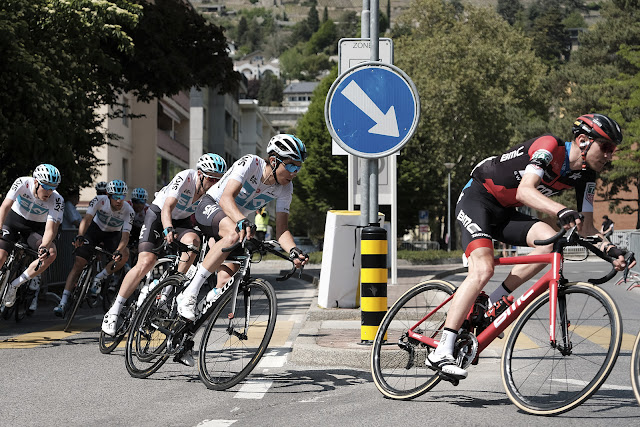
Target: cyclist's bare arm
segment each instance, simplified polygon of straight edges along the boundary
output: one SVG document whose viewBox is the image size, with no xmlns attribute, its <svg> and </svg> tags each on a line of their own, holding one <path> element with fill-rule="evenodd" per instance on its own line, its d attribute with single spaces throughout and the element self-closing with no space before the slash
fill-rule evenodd
<svg viewBox="0 0 640 427">
<path fill-rule="evenodd" d="M 93 215 L 89 214 L 85 214 L 79 226 L 78 232 L 77 236 L 84 236 L 86 233 L 93 219 Z M 77 239 L 73 242 L 74 247 L 78 248 L 77 247 L 81 246 L 84 242 Z"/>
<path fill-rule="evenodd" d="M 3 202 L 0 206 L 0 229 L 2 228 L 5 219 L 14 202 L 14 200 L 13 199 L 5 198 Z"/>
<path fill-rule="evenodd" d="M 542 194 L 537 188 L 542 181 L 540 177 L 532 173 L 524 173 L 518 187 L 517 192 L 516 199 L 520 202 L 529 207 L 538 211 L 544 212 L 553 217 L 556 217 L 557 213 L 567 207 L 559 203 Z"/>
<path fill-rule="evenodd" d="M 295 245 L 292 234 L 288 229 L 288 223 L 289 215 L 284 212 L 276 212 L 276 238 L 284 251 L 289 252 Z"/>
<path fill-rule="evenodd" d="M 173 226 L 172 217 L 172 213 L 173 209 L 177 206 L 178 199 L 174 197 L 167 197 L 165 201 L 161 210 L 161 220 L 163 228 L 165 229 Z M 164 237 L 167 241 L 169 243 L 173 242 L 173 235 L 174 234 L 170 233 Z"/>
<path fill-rule="evenodd" d="M 234 179 L 229 179 L 220 198 L 219 204 L 227 217 L 229 217 L 235 224 L 246 216 L 238 209 L 235 199 L 242 189 L 242 183 Z M 240 238 L 244 238 L 243 231 L 245 230 L 240 230 Z M 247 238 L 250 238 L 254 236 L 255 232 L 251 232 Z"/>
</svg>

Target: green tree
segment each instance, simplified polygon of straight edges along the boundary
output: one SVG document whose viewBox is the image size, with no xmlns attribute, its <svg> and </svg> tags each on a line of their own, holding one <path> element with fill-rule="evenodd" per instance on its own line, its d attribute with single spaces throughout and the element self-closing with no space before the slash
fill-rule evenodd
<svg viewBox="0 0 640 427">
<path fill-rule="evenodd" d="M 313 93 L 312 100 L 307 112 L 298 122 L 296 135 L 306 144 L 309 156 L 305 163 L 294 184 L 294 194 L 291 206 L 290 224 L 294 234 L 302 234 L 317 237 L 324 234 L 326 211 L 333 209 L 347 209 L 347 173 L 346 156 L 332 156 L 331 151 L 331 137 L 327 129 L 324 118 L 324 103 L 331 84 L 337 77 L 337 67 L 334 67 L 330 75 L 323 79 Z"/>
<path fill-rule="evenodd" d="M 537 55 L 548 65 L 552 67 L 557 67 L 569 57 L 571 43 L 569 35 L 563 23 L 563 15 L 559 8 L 548 8 L 539 15 L 534 21 L 529 34 L 533 40 L 533 45 Z"/>
<path fill-rule="evenodd" d="M 219 87 L 222 92 L 236 88 L 239 78 L 226 51 L 226 41 L 220 28 L 207 23 L 189 7 L 178 0 L 158 0 L 151 2 L 78 0 L 71 2 L 52 2 L 48 0 L 5 0 L 0 11 L 0 50 L 4 62 L 0 70 L 0 165 L 0 188 L 6 188 L 16 177 L 29 173 L 38 163 L 47 162 L 57 165 L 63 175 L 61 190 L 89 185 L 99 166 L 94 150 L 117 135 L 106 135 L 99 129 L 103 119 L 97 112 L 99 107 L 105 105 L 117 106 L 121 93 L 130 92 L 142 102 L 165 95 L 172 95 L 195 86 Z"/>
<path fill-rule="evenodd" d="M 306 21 L 307 24 L 312 35 L 319 29 L 320 25 L 319 17 L 317 9 L 317 0 L 311 0 L 311 4 Z"/>
<path fill-rule="evenodd" d="M 258 93 L 259 104 L 263 106 L 280 106 L 283 98 L 284 85 L 281 79 L 268 71 L 263 77 L 260 83 L 260 87 Z"/>
<path fill-rule="evenodd" d="M 518 0 L 498 0 L 497 5 L 497 10 L 498 14 L 504 18 L 510 25 L 514 25 L 517 19 L 519 13 L 523 11 L 524 9 L 520 1 Z"/>
<path fill-rule="evenodd" d="M 441 165 L 462 158 L 452 173 L 452 194 L 457 195 L 468 178 L 468 173 L 477 162 L 523 140 L 524 134 L 532 129 L 519 129 L 516 124 L 541 122 L 546 118 L 547 112 L 541 85 L 546 69 L 533 53 L 530 40 L 491 10 L 466 6 L 462 16 L 450 5 L 437 0 L 416 0 L 397 22 L 399 33 L 404 34 L 395 40 L 396 64 L 412 78 L 417 87 L 421 102 L 421 118 L 416 134 L 402 150 L 399 161 L 398 198 L 407 209 L 399 209 L 398 228 L 402 233 L 417 224 L 417 211 L 423 209 L 431 211 L 432 229 L 439 229 L 437 220 L 444 217 L 446 210 L 446 169 Z"/>
<path fill-rule="evenodd" d="M 600 175 L 606 187 L 598 196 L 610 201 L 610 209 L 637 215 L 637 227 L 640 228 L 640 220 L 637 208 L 640 200 L 627 200 L 622 196 L 621 191 L 638 187 L 639 171 L 637 142 L 640 138 L 640 105 L 639 84 L 640 62 L 638 58 L 638 46 L 640 46 L 640 27 L 636 24 L 640 18 L 640 1 L 632 1 L 615 0 L 604 4 L 601 20 L 580 36 L 581 47 L 572 55 L 568 63 L 552 75 L 550 89 L 554 96 L 551 108 L 555 113 L 551 119 L 556 127 L 570 128 L 572 120 L 579 115 L 591 112 L 597 112 L 609 115 L 618 121 L 622 128 L 624 140 L 616 154 L 611 167 Z"/>
<path fill-rule="evenodd" d="M 333 21 L 329 20 L 324 22 L 317 32 L 315 32 L 305 47 L 305 55 L 314 55 L 321 51 L 329 54 L 337 54 L 337 44 L 338 40 L 336 27 Z"/>
</svg>

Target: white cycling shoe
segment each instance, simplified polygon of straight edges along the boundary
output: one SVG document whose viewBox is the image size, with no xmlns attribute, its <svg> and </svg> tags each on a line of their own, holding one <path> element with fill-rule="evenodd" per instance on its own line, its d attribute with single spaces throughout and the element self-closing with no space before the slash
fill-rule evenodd
<svg viewBox="0 0 640 427">
<path fill-rule="evenodd" d="M 176 299 L 177 303 L 177 308 L 178 314 L 188 320 L 194 321 L 196 317 L 196 311 L 197 297 L 192 295 L 185 296 L 184 294 L 179 294 Z"/>
<path fill-rule="evenodd" d="M 438 355 L 434 352 L 430 352 L 425 359 L 425 365 L 431 369 L 452 377 L 459 379 L 463 379 L 467 377 L 467 371 L 458 366 L 452 355 L 448 354 Z"/>
<path fill-rule="evenodd" d="M 118 315 L 114 314 L 106 313 L 103 319 L 102 327 L 102 331 L 106 334 L 110 336 L 114 336 L 116 332 Z"/>
</svg>

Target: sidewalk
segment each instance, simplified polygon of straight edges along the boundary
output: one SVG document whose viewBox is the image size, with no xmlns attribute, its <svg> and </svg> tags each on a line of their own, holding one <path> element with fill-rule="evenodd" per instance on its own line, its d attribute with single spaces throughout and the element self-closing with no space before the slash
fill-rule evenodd
<svg viewBox="0 0 640 427">
<path fill-rule="evenodd" d="M 306 366 L 340 366 L 365 369 L 369 369 L 371 345 L 361 343 L 361 313 L 359 308 L 353 309 L 341 309 L 337 308 L 327 309 L 317 306 L 317 288 L 316 294 L 307 314 L 305 322 L 293 344 L 292 354 L 289 360 L 296 364 Z M 394 285 L 387 285 L 388 305 L 392 304 L 407 290 L 425 279 L 444 278 L 450 275 L 468 271 L 461 264 L 423 265 L 403 264 L 398 264 L 398 283 Z M 311 265 L 304 270 L 303 278 L 317 284 L 320 274 L 320 266 Z"/>
</svg>

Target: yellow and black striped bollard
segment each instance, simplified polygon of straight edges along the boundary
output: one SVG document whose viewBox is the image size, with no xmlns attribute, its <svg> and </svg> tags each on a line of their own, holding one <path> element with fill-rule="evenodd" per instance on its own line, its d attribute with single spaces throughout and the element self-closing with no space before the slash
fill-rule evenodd
<svg viewBox="0 0 640 427">
<path fill-rule="evenodd" d="M 377 226 L 369 226 L 363 228 L 361 235 L 361 343 L 372 343 L 375 338 L 378 328 L 387 310 L 387 235 L 385 229 Z"/>
</svg>

